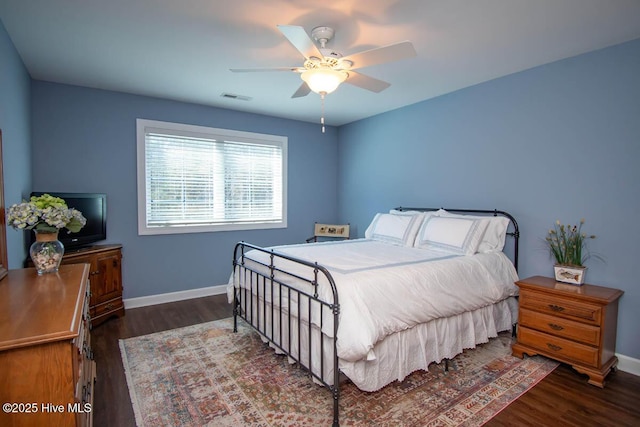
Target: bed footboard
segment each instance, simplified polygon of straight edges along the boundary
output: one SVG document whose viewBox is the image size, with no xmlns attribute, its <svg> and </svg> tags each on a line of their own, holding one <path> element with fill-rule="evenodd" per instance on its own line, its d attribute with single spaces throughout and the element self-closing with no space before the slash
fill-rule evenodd
<svg viewBox="0 0 640 427">
<path fill-rule="evenodd" d="M 336 285 L 329 271 L 323 266 L 243 242 L 235 245 L 233 261 L 234 303 L 233 305 L 234 331 L 236 333 L 238 316 L 254 329 L 280 353 L 284 354 L 296 363 L 317 382 L 328 388 L 333 398 L 333 426 L 339 426 L 339 372 L 337 352 L 337 334 L 340 310 Z M 331 288 L 331 297 L 320 298 L 319 288 L 322 284 Z M 329 329 L 333 333 L 324 333 Z"/>
</svg>

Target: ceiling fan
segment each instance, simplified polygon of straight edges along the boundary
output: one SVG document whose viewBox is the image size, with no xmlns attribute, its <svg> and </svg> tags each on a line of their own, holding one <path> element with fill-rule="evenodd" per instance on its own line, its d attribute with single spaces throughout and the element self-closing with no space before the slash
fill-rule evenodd
<svg viewBox="0 0 640 427">
<path fill-rule="evenodd" d="M 333 28 L 325 26 L 316 27 L 311 32 L 311 39 L 302 26 L 278 25 L 277 27 L 293 46 L 304 56 L 305 60 L 302 66 L 267 68 L 231 69 L 232 72 L 288 71 L 301 74 L 303 83 L 291 97 L 296 98 L 306 96 L 312 91 L 320 94 L 322 98 L 333 91 L 343 82 L 374 92 L 380 92 L 391 85 L 386 82 L 354 71 L 357 69 L 399 60 L 416 56 L 416 52 L 411 42 L 406 41 L 364 51 L 343 57 L 340 53 L 326 47 L 327 42 L 332 39 L 335 33 Z"/>
</svg>

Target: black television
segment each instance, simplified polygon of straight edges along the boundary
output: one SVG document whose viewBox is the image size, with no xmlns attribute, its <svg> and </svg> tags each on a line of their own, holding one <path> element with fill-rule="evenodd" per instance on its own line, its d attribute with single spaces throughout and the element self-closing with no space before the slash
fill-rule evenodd
<svg viewBox="0 0 640 427">
<path fill-rule="evenodd" d="M 51 192 L 32 192 L 30 196 L 38 196 L 46 194 L 64 199 L 69 208 L 74 208 L 81 212 L 87 221 L 86 225 L 77 233 L 70 233 L 65 229 L 60 230 L 58 238 L 67 250 L 75 249 L 91 245 L 95 243 L 106 239 L 107 217 L 106 194 L 98 193 L 73 193 Z M 35 241 L 35 233 L 31 233 L 31 242 Z"/>
</svg>

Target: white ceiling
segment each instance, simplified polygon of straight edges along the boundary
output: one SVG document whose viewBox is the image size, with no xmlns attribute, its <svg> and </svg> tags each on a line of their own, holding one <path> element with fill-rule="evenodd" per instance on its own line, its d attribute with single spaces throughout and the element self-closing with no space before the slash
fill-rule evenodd
<svg viewBox="0 0 640 427">
<path fill-rule="evenodd" d="M 27 69 L 33 79 L 139 94 L 314 122 L 319 121 L 321 109 L 319 96 L 313 93 L 303 98 L 290 98 L 301 83 L 299 75 L 290 72 L 232 73 L 229 68 L 302 66 L 303 58 L 275 27 L 280 24 L 303 26 L 309 33 L 315 26 L 332 26 L 337 32 L 328 47 L 345 55 L 406 40 L 412 41 L 418 57 L 360 69 L 362 73 L 391 83 L 391 87 L 376 94 L 345 83 L 326 99 L 326 122 L 332 125 L 340 125 L 543 64 L 634 39 L 640 38 L 640 0 L 219 0 L 0 0 L 0 17 Z M 251 97 L 249 101 L 221 98 L 223 92 Z"/>
</svg>

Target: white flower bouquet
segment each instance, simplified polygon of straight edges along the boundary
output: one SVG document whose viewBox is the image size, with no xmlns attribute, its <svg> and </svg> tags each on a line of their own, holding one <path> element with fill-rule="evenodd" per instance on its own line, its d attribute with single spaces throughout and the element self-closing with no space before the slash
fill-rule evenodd
<svg viewBox="0 0 640 427">
<path fill-rule="evenodd" d="M 86 224 L 86 220 L 82 213 L 75 209 L 68 207 L 63 199 L 46 194 L 39 196 L 32 196 L 29 202 L 25 201 L 19 204 L 15 204 L 7 209 L 7 224 L 18 230 L 32 229 L 38 232 L 54 233 L 65 227 L 69 232 L 77 232 Z"/>
</svg>

